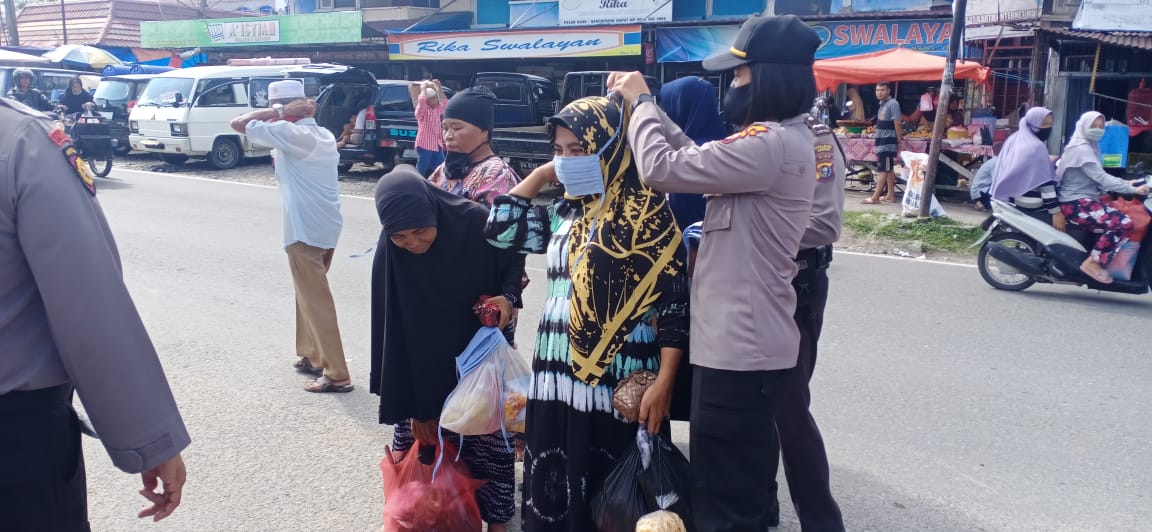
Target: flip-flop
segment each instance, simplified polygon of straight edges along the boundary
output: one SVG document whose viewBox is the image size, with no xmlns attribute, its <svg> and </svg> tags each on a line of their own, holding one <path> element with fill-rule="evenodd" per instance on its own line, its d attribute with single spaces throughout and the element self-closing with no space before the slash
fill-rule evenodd
<svg viewBox="0 0 1152 532">
<path fill-rule="evenodd" d="M 875 200 L 875 201 L 870 198 L 867 198 L 863 200 L 862 199 L 861 204 L 870 205 L 878 205 L 883 203 L 883 200 Z"/>
<path fill-rule="evenodd" d="M 324 370 L 321 368 L 313 367 L 309 359 L 305 357 L 300 357 L 292 366 L 299 372 L 309 374 L 316 376 L 321 376 Z"/>
<path fill-rule="evenodd" d="M 312 393 L 348 393 L 353 391 L 354 387 L 351 383 L 344 385 L 336 385 L 326 376 L 321 376 L 316 379 L 310 380 L 305 386 L 305 390 Z"/>
<path fill-rule="evenodd" d="M 1081 265 L 1080 270 L 1097 282 L 1101 284 L 1112 284 L 1114 281 L 1113 277 L 1105 270 L 1101 270 L 1095 273 L 1091 272 Z"/>
</svg>

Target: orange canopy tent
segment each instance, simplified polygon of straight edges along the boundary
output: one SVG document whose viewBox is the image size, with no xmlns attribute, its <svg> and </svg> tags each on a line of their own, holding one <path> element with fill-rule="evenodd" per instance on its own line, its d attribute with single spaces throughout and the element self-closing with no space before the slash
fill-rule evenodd
<svg viewBox="0 0 1152 532">
<path fill-rule="evenodd" d="M 871 84 L 883 81 L 938 81 L 942 79 L 946 63 L 946 58 L 902 48 L 895 48 L 890 50 L 816 61 L 814 67 L 817 90 L 832 90 L 842 83 L 857 84 Z M 989 69 L 971 61 L 964 62 L 956 61 L 954 79 L 969 79 L 983 83 L 987 81 L 989 76 Z"/>
</svg>

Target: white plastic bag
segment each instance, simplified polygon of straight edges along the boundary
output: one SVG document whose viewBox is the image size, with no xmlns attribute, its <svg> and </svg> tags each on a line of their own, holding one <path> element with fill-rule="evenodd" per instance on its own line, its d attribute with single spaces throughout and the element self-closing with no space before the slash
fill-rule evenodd
<svg viewBox="0 0 1152 532">
<path fill-rule="evenodd" d="M 915 216 L 919 214 L 922 197 L 924 193 L 924 182 L 929 158 L 927 154 L 905 151 L 900 153 L 903 164 L 903 176 L 907 184 L 905 190 L 902 201 L 902 211 L 905 216 Z M 942 217 L 947 215 L 933 194 L 929 214 L 934 217 Z"/>
<path fill-rule="evenodd" d="M 485 327 L 480 330 L 463 353 L 457 357 L 457 369 L 460 380 L 446 401 L 441 414 L 440 425 L 443 429 L 467 436 L 491 434 L 499 432 L 524 432 L 524 414 L 531 378 L 531 370 L 527 363 L 507 342 L 499 328 Z"/>
</svg>

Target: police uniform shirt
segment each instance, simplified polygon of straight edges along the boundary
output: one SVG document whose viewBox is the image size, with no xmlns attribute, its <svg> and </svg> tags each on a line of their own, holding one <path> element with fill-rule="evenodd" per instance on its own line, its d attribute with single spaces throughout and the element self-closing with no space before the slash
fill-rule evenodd
<svg viewBox="0 0 1152 532">
<path fill-rule="evenodd" d="M 814 135 L 800 116 L 778 123 L 755 123 L 729 138 L 695 146 L 656 105 L 636 106 L 627 132 L 643 181 L 662 192 L 710 194 L 692 290 L 691 351 L 694 365 L 729 371 L 771 371 L 795 367 L 800 336 L 793 317 L 797 299 L 791 284 L 798 271 L 795 256 L 811 216 L 815 176 Z"/>
<path fill-rule="evenodd" d="M 115 466 L 132 474 L 163 464 L 191 443 L 156 353 L 123 280 L 117 248 L 95 195 L 93 182 L 64 132 L 42 115 L 12 100 L 0 100 L 0 214 L 0 395 L 72 383 Z"/>
<path fill-rule="evenodd" d="M 806 122 L 816 136 L 814 147 L 816 158 L 816 184 L 812 204 L 812 211 L 808 226 L 800 242 L 800 249 L 804 250 L 832 244 L 838 240 L 841 230 L 845 192 L 846 168 L 845 157 L 833 134 L 832 129 L 815 118 L 809 117 Z"/>
</svg>

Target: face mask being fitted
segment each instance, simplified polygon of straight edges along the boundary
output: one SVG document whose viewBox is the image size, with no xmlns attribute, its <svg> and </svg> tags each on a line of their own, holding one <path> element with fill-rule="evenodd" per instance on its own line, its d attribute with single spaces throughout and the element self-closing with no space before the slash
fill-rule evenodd
<svg viewBox="0 0 1152 532">
<path fill-rule="evenodd" d="M 472 166 L 470 159 L 474 153 L 487 144 L 485 141 L 475 148 L 475 149 L 468 153 L 448 151 L 445 155 L 445 174 L 448 179 L 457 180 L 466 178 Z"/>
<path fill-rule="evenodd" d="M 622 113 L 620 122 L 615 132 L 602 149 L 594 154 L 571 156 L 555 156 L 553 160 L 557 178 L 563 185 L 568 196 L 577 197 L 582 197 L 601 194 L 605 194 L 605 178 L 601 169 L 601 156 L 614 142 L 623 126 L 624 117 Z"/>
<path fill-rule="evenodd" d="M 724 117 L 729 122 L 741 126 L 747 125 L 745 122 L 748 117 L 751 105 L 751 84 L 746 84 L 738 87 L 730 87 L 726 93 L 724 98 L 723 107 Z"/>
<path fill-rule="evenodd" d="M 1085 132 L 1085 138 L 1090 141 L 1097 142 L 1101 140 L 1105 134 L 1105 128 L 1088 128 Z"/>
</svg>

